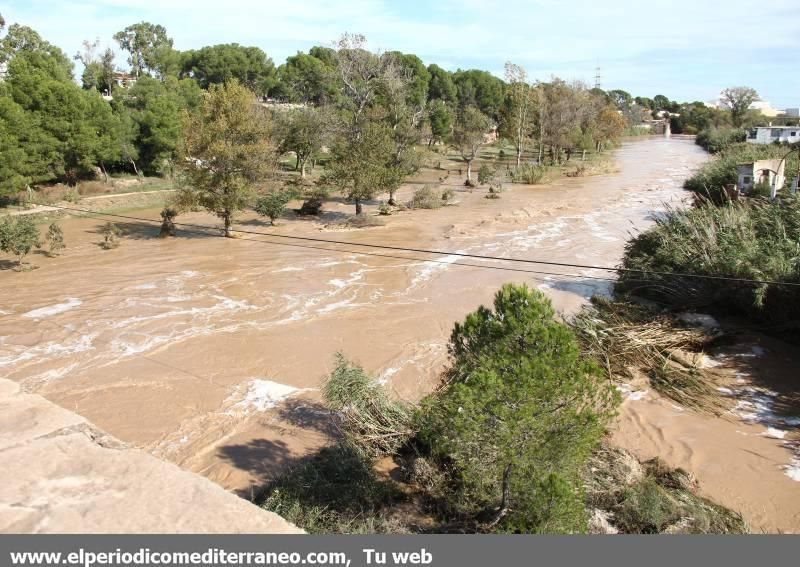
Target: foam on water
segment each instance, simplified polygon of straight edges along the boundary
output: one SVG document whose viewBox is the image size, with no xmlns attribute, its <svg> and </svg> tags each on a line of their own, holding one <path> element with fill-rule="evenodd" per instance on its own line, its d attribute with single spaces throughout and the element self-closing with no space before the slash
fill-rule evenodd
<svg viewBox="0 0 800 567">
<path fill-rule="evenodd" d="M 36 309 L 23 314 L 22 316 L 28 318 L 39 319 L 62 313 L 70 310 L 81 305 L 82 301 L 77 298 L 68 298 L 65 302 L 49 306 Z"/>
<path fill-rule="evenodd" d="M 243 408 L 247 411 L 251 409 L 259 412 L 263 412 L 273 408 L 288 398 L 311 389 L 302 389 L 265 379 L 255 378 L 250 381 L 247 391 L 243 399 L 233 405 L 234 407 Z"/>
</svg>

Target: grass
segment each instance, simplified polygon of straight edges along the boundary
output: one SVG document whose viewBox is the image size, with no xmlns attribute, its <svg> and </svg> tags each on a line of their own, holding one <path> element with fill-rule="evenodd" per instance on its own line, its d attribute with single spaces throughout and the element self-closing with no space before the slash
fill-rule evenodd
<svg viewBox="0 0 800 567">
<path fill-rule="evenodd" d="M 635 272 L 620 272 L 616 289 L 620 292 L 642 296 L 670 306 L 708 310 L 718 314 L 743 316 L 752 321 L 774 325 L 795 325 L 800 316 L 800 288 L 783 286 L 779 284 L 757 284 L 660 275 L 653 272 L 698 274 L 718 277 L 793 283 L 800 283 L 800 196 L 784 195 L 781 199 L 773 201 L 755 199 L 718 206 L 706 202 L 690 209 L 670 209 L 656 221 L 656 225 L 632 239 L 627 245 L 622 267 Z"/>
<path fill-rule="evenodd" d="M 619 380 L 628 374 L 630 368 L 640 369 L 647 375 L 653 388 L 682 405 L 713 414 L 719 414 L 724 410 L 723 402 L 711 379 L 699 368 L 682 356 L 682 352 L 698 352 L 709 339 L 703 331 L 678 324 L 671 316 L 656 314 L 641 305 L 599 298 L 593 298 L 591 307 L 583 309 L 571 322 L 584 352 L 599 362 L 610 379 Z"/>
<path fill-rule="evenodd" d="M 439 209 L 444 203 L 441 190 L 437 189 L 430 185 L 426 185 L 414 191 L 411 201 L 408 204 L 408 208 L 413 209 Z"/>
<path fill-rule="evenodd" d="M 586 472 L 587 507 L 604 511 L 610 525 L 621 533 L 632 534 L 680 533 L 697 534 L 740 534 L 749 532 L 747 525 L 739 514 L 697 495 L 698 486 L 693 477 L 681 469 L 671 469 L 657 458 L 641 463 L 627 451 L 604 444 L 595 453 Z"/>
<path fill-rule="evenodd" d="M 350 362 L 341 353 L 337 353 L 335 368 L 323 385 L 322 394 L 329 408 L 340 413 L 341 419 L 339 427 L 348 445 L 362 457 L 372 459 L 389 454 L 394 454 L 411 434 L 411 410 L 403 404 L 389 399 L 385 391 L 379 383 L 367 375 L 361 367 Z"/>
</svg>

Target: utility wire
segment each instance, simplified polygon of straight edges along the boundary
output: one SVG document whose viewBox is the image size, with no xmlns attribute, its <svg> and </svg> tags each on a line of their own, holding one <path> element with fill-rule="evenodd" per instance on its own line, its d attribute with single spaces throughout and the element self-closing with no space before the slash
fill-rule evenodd
<svg viewBox="0 0 800 567">
<path fill-rule="evenodd" d="M 536 264 L 569 268 L 588 269 L 649 275 L 691 278 L 762 285 L 774 285 L 792 287 L 800 287 L 800 283 L 740 278 L 700 274 L 674 272 L 654 271 L 626 268 L 620 268 L 529 259 L 513 258 L 436 250 L 404 247 L 369 243 L 361 243 L 319 238 L 287 235 L 238 229 L 239 233 L 278 238 L 331 244 L 397 251 L 469 258 L 484 260 Z M 161 224 L 161 221 L 111 213 L 53 205 L 48 205 L 54 208 L 78 212 L 145 222 Z M 210 226 L 175 222 L 176 226 L 215 231 L 220 229 Z M 573 276 L 589 278 L 591 276 Z M 559 274 L 567 276 L 570 274 Z"/>
</svg>

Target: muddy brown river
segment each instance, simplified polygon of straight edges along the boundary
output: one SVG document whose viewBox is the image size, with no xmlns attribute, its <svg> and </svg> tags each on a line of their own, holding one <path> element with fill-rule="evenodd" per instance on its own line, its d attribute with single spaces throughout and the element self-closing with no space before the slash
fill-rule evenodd
<svg viewBox="0 0 800 567">
<path fill-rule="evenodd" d="M 610 290 L 605 270 L 518 265 L 550 274 L 520 273 L 459 264 L 511 267 L 509 263 L 311 243 L 244 234 L 236 240 L 179 231 L 179 238 L 160 240 L 152 223 L 119 221 L 126 234 L 119 249 L 101 250 L 98 229 L 106 219 L 70 218 L 62 222 L 68 248 L 60 258 L 31 257 L 40 268 L 26 273 L 0 272 L 0 374 L 85 417 L 122 440 L 207 477 L 245 496 L 288 464 L 328 442 L 331 434 L 316 391 L 338 350 L 359 363 L 398 396 L 412 401 L 431 389 L 446 360 L 446 342 L 454 322 L 490 299 L 502 282 L 525 282 L 546 292 L 560 311 L 572 313 L 592 295 Z M 680 204 L 683 180 L 708 157 L 688 139 L 649 139 L 625 143 L 615 155 L 620 172 L 605 176 L 560 180 L 548 186 L 509 186 L 498 200 L 484 199 L 485 190 L 465 191 L 454 175 L 446 182 L 456 190 L 456 206 L 393 214 L 383 227 L 355 231 L 333 230 L 322 226 L 351 213 L 352 206 L 333 202 L 322 221 L 285 220 L 274 228 L 247 214 L 240 219 L 242 230 L 467 253 L 605 266 L 617 265 L 629 235 L 649 225 L 666 203 Z M 629 391 L 613 438 L 643 457 L 659 456 L 698 475 L 704 493 L 741 512 L 756 529 L 800 531 L 800 466 L 791 453 L 792 421 L 772 423 L 740 416 L 724 419 L 703 417 L 665 401 L 643 387 Z M 179 217 L 180 222 L 217 225 L 216 218 L 199 213 Z M 158 210 L 142 210 L 129 214 L 157 220 Z M 739 389 L 749 388 L 758 365 L 753 365 Z M 399 196 L 407 201 L 413 187 L 408 187 Z"/>
</svg>

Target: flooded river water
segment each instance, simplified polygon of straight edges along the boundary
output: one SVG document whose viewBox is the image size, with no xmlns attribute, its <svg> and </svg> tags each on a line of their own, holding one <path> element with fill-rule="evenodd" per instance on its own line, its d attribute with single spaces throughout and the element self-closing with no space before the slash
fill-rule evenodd
<svg viewBox="0 0 800 567">
<path fill-rule="evenodd" d="M 330 432 L 315 400 L 321 378 L 330 370 L 335 352 L 343 351 L 403 399 L 416 399 L 432 388 L 446 359 L 446 342 L 453 324 L 490 298 L 504 281 L 525 282 L 546 291 L 560 311 L 573 312 L 590 296 L 610 289 L 603 270 L 532 265 L 516 266 L 551 274 L 520 273 L 458 264 L 510 267 L 508 263 L 287 240 L 247 234 L 236 240 L 185 232 L 174 239 L 158 240 L 153 224 L 120 220 L 127 235 L 118 249 L 102 251 L 98 229 L 105 220 L 73 218 L 63 221 L 68 250 L 59 258 L 32 257 L 39 268 L 27 273 L 0 272 L 0 373 L 90 420 L 122 440 L 203 475 L 244 495 L 283 467 L 329 441 Z M 389 217 L 385 227 L 355 231 L 322 230 L 317 221 L 286 220 L 275 229 L 245 214 L 240 228 L 250 231 L 476 254 L 615 267 L 630 234 L 650 224 L 664 203 L 684 199 L 681 183 L 707 156 L 689 140 L 650 139 L 626 143 L 616 154 L 619 174 L 560 180 L 550 186 L 512 186 L 497 200 L 485 199 L 483 189 L 470 193 L 449 178 L 459 204 L 438 209 L 405 212 Z M 654 408 L 657 429 L 649 429 L 644 406 L 628 399 L 623 407 L 617 441 L 646 456 L 670 452 L 672 464 L 691 466 L 712 440 L 681 422 L 679 442 L 670 438 L 668 406 Z M 733 498 L 748 518 L 769 529 L 799 530 L 797 485 L 777 464 L 771 465 L 778 486 L 765 514 L 750 513 L 735 479 L 710 495 Z M 789 463 L 789 451 L 753 431 L 753 439 L 772 444 L 750 448 Z M 199 213 L 179 217 L 181 222 L 216 225 L 214 217 Z M 351 211 L 352 205 L 334 204 L 327 208 L 329 221 Z M 692 446 L 691 458 L 672 449 L 678 442 Z M 157 220 L 157 209 L 130 214 Z M 407 200 L 410 186 L 399 197 Z"/>
</svg>

